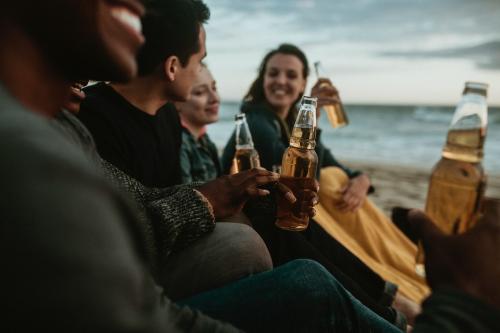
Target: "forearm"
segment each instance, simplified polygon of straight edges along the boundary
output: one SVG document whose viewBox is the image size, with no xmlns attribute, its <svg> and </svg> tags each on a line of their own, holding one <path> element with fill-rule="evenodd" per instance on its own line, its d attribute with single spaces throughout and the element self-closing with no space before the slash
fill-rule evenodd
<svg viewBox="0 0 500 333">
<path fill-rule="evenodd" d="M 143 211 L 146 219 L 143 223 L 153 230 L 157 245 L 158 258 L 162 263 L 172 251 L 177 250 L 186 246 L 205 234 L 212 231 L 215 225 L 214 216 L 211 207 L 203 196 L 193 188 L 199 184 L 194 183 L 161 189 L 149 189 L 136 180 L 127 175 L 107 161 L 102 160 L 102 164 L 105 175 L 111 181 L 122 191 L 131 195 Z"/>
<path fill-rule="evenodd" d="M 213 212 L 210 205 L 205 197 L 195 189 L 190 186 L 179 186 L 174 193 L 169 192 L 168 196 L 158 198 L 153 200 L 149 200 L 144 203 L 148 214 L 153 223 L 157 241 L 160 252 L 160 261 L 165 260 L 171 252 L 179 250 L 187 246 L 209 232 L 213 231 L 215 224 L 215 220 Z"/>
</svg>

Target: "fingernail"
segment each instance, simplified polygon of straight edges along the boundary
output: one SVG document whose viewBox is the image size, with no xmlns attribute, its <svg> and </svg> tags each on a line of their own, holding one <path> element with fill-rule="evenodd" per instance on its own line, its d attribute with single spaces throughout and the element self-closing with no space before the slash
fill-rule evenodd
<svg viewBox="0 0 500 333">
<path fill-rule="evenodd" d="M 293 194 L 291 192 L 287 192 L 285 195 L 285 198 L 292 203 L 295 203 L 297 200 Z"/>
</svg>

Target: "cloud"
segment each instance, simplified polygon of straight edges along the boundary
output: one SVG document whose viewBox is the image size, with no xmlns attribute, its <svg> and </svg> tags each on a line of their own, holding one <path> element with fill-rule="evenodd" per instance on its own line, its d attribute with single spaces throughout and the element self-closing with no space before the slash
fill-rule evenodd
<svg viewBox="0 0 500 333">
<path fill-rule="evenodd" d="M 393 51 L 379 53 L 383 56 L 411 58 L 441 58 L 464 59 L 472 60 L 478 68 L 487 69 L 500 70 L 500 40 L 492 40 L 487 42 L 471 46 L 465 47 L 449 48 L 423 51 L 419 50 Z"/>
<path fill-rule="evenodd" d="M 358 92 L 359 82 L 368 82 L 372 89 L 366 89 L 370 94 L 361 93 L 354 95 L 351 99 L 367 100 L 387 96 L 387 86 L 401 88 L 396 95 L 409 97 L 400 90 L 421 91 L 423 87 L 433 87 L 442 94 L 429 93 L 425 96 L 454 102 L 456 87 L 443 93 L 443 88 L 451 83 L 472 79 L 491 82 L 493 91 L 499 86 L 500 52 L 498 45 L 500 38 L 500 0 L 265 0 L 205 0 L 213 13 L 207 27 L 209 63 L 221 82 L 220 86 L 223 96 L 239 100 L 255 76 L 256 69 L 265 53 L 283 42 L 289 42 L 297 45 L 305 51 L 311 62 L 320 59 L 328 71 L 334 74 L 334 79 Z M 492 92 L 491 98 L 500 103 L 500 92 L 496 98 Z M 418 101 L 420 94 L 416 94 L 411 101 Z M 429 82 L 429 73 L 433 73 L 433 81 Z"/>
<path fill-rule="evenodd" d="M 412 40 L 436 34 L 460 35 L 466 39 L 472 36 L 486 34 L 497 34 L 500 29 L 500 2 L 496 0 L 412 0 L 358 0 L 354 1 L 350 0 L 255 0 L 249 1 L 239 0 L 207 0 L 212 9 L 223 8 L 231 13 L 244 15 L 245 19 L 258 25 L 262 22 L 257 19 L 263 13 L 276 24 L 282 24 L 282 17 L 294 17 L 292 21 L 284 22 L 287 31 L 294 32 L 306 30 L 313 39 L 316 33 L 328 34 L 332 41 L 339 41 L 354 38 L 361 42 L 389 42 L 399 40 L 403 38 Z M 284 30 L 275 33 L 283 33 Z"/>
</svg>

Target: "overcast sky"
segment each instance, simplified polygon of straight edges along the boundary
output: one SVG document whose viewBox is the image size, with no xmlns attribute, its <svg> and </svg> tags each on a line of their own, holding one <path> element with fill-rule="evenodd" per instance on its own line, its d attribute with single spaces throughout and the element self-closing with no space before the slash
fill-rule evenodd
<svg viewBox="0 0 500 333">
<path fill-rule="evenodd" d="M 490 105 L 500 105 L 500 0 L 205 0 L 211 10 L 212 16 L 206 28 L 208 53 L 207 62 L 218 82 L 220 92 L 225 101 L 239 101 L 255 77 L 259 63 L 266 52 L 284 42 L 294 43 L 305 51 L 311 64 L 320 59 L 347 103 L 448 104 L 454 105 L 458 100 L 465 81 L 470 80 L 482 81 L 490 84 L 489 95 Z M 311 85 L 315 79 L 313 74 L 309 80 Z"/>
</svg>

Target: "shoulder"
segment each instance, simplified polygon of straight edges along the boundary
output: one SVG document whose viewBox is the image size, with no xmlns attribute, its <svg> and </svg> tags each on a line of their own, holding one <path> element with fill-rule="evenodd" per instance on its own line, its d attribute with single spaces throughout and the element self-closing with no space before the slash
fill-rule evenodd
<svg viewBox="0 0 500 333">
<path fill-rule="evenodd" d="M 272 121 L 276 117 L 274 113 L 271 108 L 266 105 L 261 103 L 251 104 L 247 103 L 242 106 L 242 112 L 244 112 L 248 121 L 263 121 L 268 122 Z"/>
<path fill-rule="evenodd" d="M 193 136 L 189 133 L 189 131 L 184 128 L 182 128 L 181 141 L 182 139 L 181 150 L 181 151 L 188 152 L 186 151 L 191 151 L 195 145 L 195 140 Z"/>
<path fill-rule="evenodd" d="M 207 146 L 211 148 L 209 149 L 217 149 L 216 145 L 209 136 L 210 135 L 206 134 L 203 137 L 203 138 L 205 141 Z"/>
<path fill-rule="evenodd" d="M 281 135 L 280 125 L 276 115 L 269 108 L 262 105 L 256 105 L 245 109 L 245 113 L 247 118 L 247 122 L 251 131 L 253 136 L 262 137 L 277 136 Z"/>
<path fill-rule="evenodd" d="M 127 112 L 128 108 L 127 102 L 117 93 L 113 91 L 111 87 L 103 83 L 100 83 L 85 89 L 86 97 L 82 103 L 77 117 L 91 133 L 100 149 L 106 144 L 117 140 L 122 141 L 130 135 L 131 125 L 135 123 L 134 118 L 130 116 L 130 112 Z"/>
<path fill-rule="evenodd" d="M 95 170 L 90 161 L 80 147 L 73 143 L 69 140 L 51 124 L 49 120 L 30 113 L 26 111 L 21 111 L 14 115 L 6 116 L 2 113 L 0 116 L 0 140 L 2 141 L 1 150 L 2 159 L 5 160 L 1 164 L 5 172 L 20 173 L 22 169 L 30 170 L 30 174 L 36 173 L 41 170 L 46 170 L 51 169 L 53 173 L 58 169 L 76 169 L 91 172 Z M 9 165 L 16 166 L 14 170 L 9 170 Z"/>
<path fill-rule="evenodd" d="M 113 90 L 113 89 L 104 83 L 99 83 L 84 89 L 86 96 L 82 102 L 78 116 L 82 121 L 86 122 L 93 118 L 98 117 L 103 118 L 112 116 L 117 112 L 121 111 L 120 98 Z"/>
</svg>

